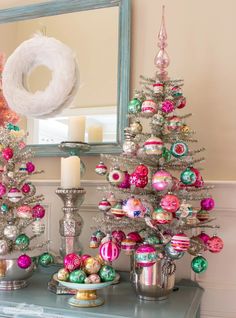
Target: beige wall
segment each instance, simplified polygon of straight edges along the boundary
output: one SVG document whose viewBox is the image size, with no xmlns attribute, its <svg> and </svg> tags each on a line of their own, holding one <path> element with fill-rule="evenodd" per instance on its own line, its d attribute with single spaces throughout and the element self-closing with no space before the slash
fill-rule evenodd
<svg viewBox="0 0 236 318">
<path fill-rule="evenodd" d="M 236 49 L 236 42 L 235 38 L 236 22 L 234 15 L 236 11 L 236 4 L 234 0 L 221 1 L 207 0 L 192 1 L 186 0 L 170 1 L 152 0 L 132 0 L 132 42 L 131 65 L 131 90 L 139 86 L 139 74 L 152 76 L 154 72 L 153 59 L 156 52 L 157 33 L 159 29 L 161 13 L 161 5 L 166 3 L 166 15 L 169 45 L 168 50 L 171 60 L 169 71 L 170 75 L 185 79 L 184 92 L 189 103 L 182 113 L 193 112 L 193 117 L 189 122 L 192 128 L 196 131 L 200 146 L 206 147 L 204 169 L 203 175 L 205 179 L 218 180 L 234 180 L 236 176 L 235 161 L 236 152 L 235 147 L 236 125 L 235 89 Z M 47 173 L 42 177 L 59 179 L 59 159 L 41 159 L 37 160 Z M 93 169 L 98 158 L 89 158 L 87 162 L 87 173 L 85 179 L 96 178 Z"/>
</svg>

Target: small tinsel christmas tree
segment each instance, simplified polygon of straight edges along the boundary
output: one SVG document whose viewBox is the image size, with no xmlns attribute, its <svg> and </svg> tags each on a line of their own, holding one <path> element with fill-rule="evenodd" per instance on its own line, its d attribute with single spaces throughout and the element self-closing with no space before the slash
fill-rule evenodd
<svg viewBox="0 0 236 318">
<path fill-rule="evenodd" d="M 35 167 L 31 160 L 32 154 L 31 150 L 27 149 L 24 140 L 24 133 L 19 127 L 8 123 L 6 127 L 0 127 L 0 163 L 1 167 L 0 176 L 0 243 L 0 259 L 17 259 L 18 266 L 24 269 L 29 267 L 32 264 L 31 255 L 40 255 L 40 249 L 49 242 L 37 242 L 37 239 L 44 233 L 45 225 L 42 220 L 45 214 L 45 208 L 39 203 L 43 201 L 43 195 L 36 195 L 36 189 L 34 184 L 26 180 L 31 176 L 39 172 L 35 171 Z M 46 265 L 53 261 L 50 254 L 46 253 L 41 256 L 40 263 Z M 31 252 L 35 249 L 36 253 Z"/>
<path fill-rule="evenodd" d="M 95 218 L 97 229 L 91 237 L 90 248 L 100 247 L 100 255 L 106 261 L 113 261 L 118 257 L 121 249 L 128 254 L 135 253 L 136 262 L 137 266 L 152 266 L 159 258 L 166 258 L 171 262 L 182 257 L 186 251 L 194 256 L 191 266 L 194 272 L 199 273 L 204 272 L 207 267 L 207 260 L 200 254 L 205 251 L 216 253 L 220 252 L 223 247 L 223 241 L 217 235 L 209 236 L 202 229 L 219 227 L 209 224 L 214 220 L 209 213 L 214 207 L 214 201 L 208 193 L 210 187 L 205 185 L 199 170 L 194 165 L 203 161 L 203 157 L 196 157 L 205 149 L 201 148 L 194 150 L 190 148 L 189 144 L 196 141 L 194 133 L 184 121 L 191 114 L 179 115 L 179 110 L 185 107 L 186 101 L 181 89 L 184 81 L 168 79 L 167 68 L 169 64 L 169 58 L 165 49 L 167 45 L 167 37 L 163 15 L 158 44 L 160 50 L 155 59 L 155 65 L 159 70 L 154 78 L 141 77 L 142 83 L 142 89 L 137 91 L 128 106 L 130 125 L 125 130 L 125 138 L 122 155 L 104 155 L 103 158 L 111 161 L 111 168 L 107 174 L 107 168 L 102 161 L 96 167 L 96 172 L 100 175 L 106 175 L 109 185 L 100 190 L 104 191 L 104 198 L 99 204 L 99 209 L 103 212 Z M 127 229 L 133 231 L 127 235 L 123 232 Z M 195 235 L 190 238 L 191 229 L 194 229 Z M 194 202 L 200 201 L 200 205 Z"/>
</svg>

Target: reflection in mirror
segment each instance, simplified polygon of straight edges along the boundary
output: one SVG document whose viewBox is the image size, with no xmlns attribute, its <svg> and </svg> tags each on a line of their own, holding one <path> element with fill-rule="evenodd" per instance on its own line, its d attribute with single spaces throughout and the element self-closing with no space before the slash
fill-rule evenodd
<svg viewBox="0 0 236 318">
<path fill-rule="evenodd" d="M 28 144 L 57 144 L 62 141 L 69 140 L 75 135 L 68 135 L 71 118 L 82 115 L 85 122 L 85 130 L 79 141 L 94 142 L 116 142 L 117 87 L 118 31 L 118 7 L 95 10 L 79 12 L 30 20 L 17 22 L 16 25 L 16 47 L 29 38 L 36 32 L 43 29 L 47 36 L 52 36 L 66 44 L 74 51 L 79 65 L 80 75 L 80 88 L 72 104 L 62 113 L 56 117 L 43 120 L 36 120 L 27 118 L 27 127 L 26 128 L 29 133 Z M 37 67 L 26 79 L 26 84 L 29 91 L 33 93 L 39 90 L 44 90 L 47 86 L 51 79 L 51 72 L 45 67 Z"/>
</svg>

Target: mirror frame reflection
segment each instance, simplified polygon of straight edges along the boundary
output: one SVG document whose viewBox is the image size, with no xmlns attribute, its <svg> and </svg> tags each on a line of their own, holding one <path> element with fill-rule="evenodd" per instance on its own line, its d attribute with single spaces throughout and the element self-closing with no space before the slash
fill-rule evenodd
<svg viewBox="0 0 236 318">
<path fill-rule="evenodd" d="M 130 0 L 59 0 L 54 1 L 34 4 L 0 10 L 0 22 L 1 24 L 37 18 L 81 11 L 98 9 L 102 8 L 117 7 L 119 8 L 119 22 L 118 57 L 117 99 L 117 123 L 116 142 L 96 144 L 91 144 L 91 150 L 83 155 L 94 155 L 104 153 L 118 153 L 122 151 L 123 135 L 123 131 L 128 122 L 127 115 L 127 107 L 129 100 L 130 59 L 130 35 L 131 7 Z M 29 145 L 36 157 L 64 156 L 67 155 L 59 149 L 57 144 L 33 145 Z"/>
</svg>

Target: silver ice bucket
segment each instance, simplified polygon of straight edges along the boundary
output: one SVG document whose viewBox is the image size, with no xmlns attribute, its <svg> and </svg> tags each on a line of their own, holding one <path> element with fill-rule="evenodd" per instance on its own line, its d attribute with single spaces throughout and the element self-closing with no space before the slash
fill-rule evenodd
<svg viewBox="0 0 236 318">
<path fill-rule="evenodd" d="M 141 267 L 136 265 L 134 257 L 133 256 L 131 261 L 133 265 L 131 269 L 131 282 L 136 293 L 139 298 L 146 300 L 163 300 L 168 298 L 172 291 L 175 283 L 175 274 L 176 266 L 172 260 L 166 259 L 159 259 L 154 265 L 147 267 Z"/>
</svg>

